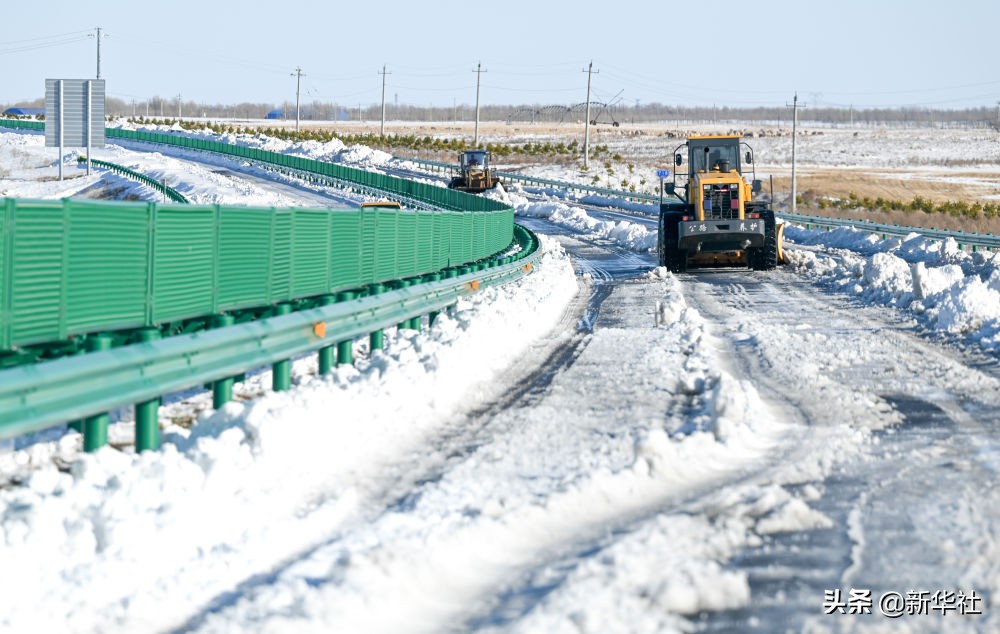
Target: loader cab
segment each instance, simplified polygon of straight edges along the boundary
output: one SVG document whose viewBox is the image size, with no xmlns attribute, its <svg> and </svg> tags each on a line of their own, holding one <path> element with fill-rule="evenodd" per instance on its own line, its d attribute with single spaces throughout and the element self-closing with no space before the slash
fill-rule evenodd
<svg viewBox="0 0 1000 634">
<path fill-rule="evenodd" d="M 756 178 L 753 162 L 753 150 L 737 135 L 722 135 L 718 136 L 700 136 L 690 137 L 686 142 L 675 149 L 674 160 L 676 168 L 672 182 L 665 184 L 663 192 L 670 196 L 674 196 L 686 203 L 695 203 L 689 188 L 693 181 L 696 186 L 707 179 L 719 182 L 733 183 L 744 180 L 751 183 L 751 190 L 754 195 L 761 191 L 761 183 Z M 748 178 L 744 178 L 745 170 L 749 171 Z M 745 199 L 750 200 L 750 191 Z M 686 158 L 682 151 L 686 147 Z M 741 149 L 745 149 L 745 154 L 741 155 Z M 686 164 L 686 169 L 681 168 Z"/>
<path fill-rule="evenodd" d="M 470 170 L 485 170 L 489 169 L 490 157 L 490 153 L 485 150 L 470 150 L 460 153 L 459 157 L 460 169 L 463 173 Z"/>
</svg>

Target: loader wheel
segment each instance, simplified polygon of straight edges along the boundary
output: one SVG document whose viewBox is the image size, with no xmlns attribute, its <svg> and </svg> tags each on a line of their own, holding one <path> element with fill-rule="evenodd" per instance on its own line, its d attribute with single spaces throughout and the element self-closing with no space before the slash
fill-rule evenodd
<svg viewBox="0 0 1000 634">
<path fill-rule="evenodd" d="M 679 236 L 678 224 L 683 214 L 675 213 L 665 213 L 663 217 L 663 233 L 660 251 L 660 265 L 667 267 L 672 273 L 682 273 L 687 271 L 687 250 L 678 248 Z"/>
<path fill-rule="evenodd" d="M 778 263 L 778 250 L 776 224 L 774 214 L 772 210 L 767 210 L 761 213 L 761 217 L 764 221 L 765 225 L 765 231 L 764 244 L 762 247 L 749 250 L 750 267 L 754 270 L 770 270 L 776 268 Z"/>
</svg>

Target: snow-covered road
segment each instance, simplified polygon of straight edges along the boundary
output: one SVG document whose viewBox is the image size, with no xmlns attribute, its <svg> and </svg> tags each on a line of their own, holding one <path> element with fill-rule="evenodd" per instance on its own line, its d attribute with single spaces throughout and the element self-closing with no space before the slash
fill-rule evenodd
<svg viewBox="0 0 1000 634">
<path fill-rule="evenodd" d="M 292 392 L 260 395 L 270 373 L 249 376 L 244 392 L 255 399 L 200 413 L 192 429 L 169 428 L 164 450 L 139 456 L 109 448 L 88 456 L 75 452 L 75 434 L 50 434 L 24 440 L 0 460 L 0 470 L 17 482 L 0 490 L 0 563 L 19 574 L 0 577 L 0 631 L 397 632 L 503 632 L 840 631 L 987 632 L 1000 630 L 1000 526 L 997 329 L 991 302 L 1000 289 L 994 259 L 916 240 L 879 241 L 847 232 L 793 232 L 792 264 L 772 272 L 708 271 L 677 276 L 655 266 L 649 229 L 633 223 L 601 221 L 562 201 L 527 201 L 515 191 L 504 195 L 533 229 L 545 235 L 543 266 L 516 285 L 482 293 L 425 333 L 390 332 L 386 352 L 369 355 L 364 342 L 356 344 L 357 365 L 316 379 L 314 359 L 298 360 Z M 881 611 L 882 596 L 927 591 L 927 613 L 890 618 Z M 199 184 L 198 195 L 226 200 L 235 184 Z M 839 614 L 837 597 L 863 613 L 865 590 L 871 594 L 870 614 Z M 268 194 L 266 182 L 254 181 L 255 197 L 294 197 L 294 188 Z M 929 607 L 936 592 L 953 592 L 947 614 Z"/>
<path fill-rule="evenodd" d="M 764 600 L 764 607 L 709 619 L 712 625 L 755 615 L 767 630 L 791 622 L 831 625 L 830 617 L 815 617 L 826 590 L 868 589 L 876 598 L 890 592 L 956 590 L 996 592 L 995 516 L 981 510 L 998 508 L 995 490 L 1000 462 L 999 387 L 996 365 L 926 340 L 914 323 L 885 308 L 867 306 L 808 284 L 791 271 L 767 276 L 727 273 L 687 276 L 686 296 L 715 327 L 742 371 L 769 395 L 785 403 L 791 415 L 805 426 L 797 441 L 808 445 L 811 436 L 820 442 L 790 458 L 777 483 L 809 493 L 809 504 L 824 518 L 814 532 L 776 536 L 736 557 L 749 574 L 752 592 Z M 984 623 L 938 616 L 908 619 L 912 631 L 985 631 Z M 882 616 L 863 621 L 870 627 Z"/>
</svg>

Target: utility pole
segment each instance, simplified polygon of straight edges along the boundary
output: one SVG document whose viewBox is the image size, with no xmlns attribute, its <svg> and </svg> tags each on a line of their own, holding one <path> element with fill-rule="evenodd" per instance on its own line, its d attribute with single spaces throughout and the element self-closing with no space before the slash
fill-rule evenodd
<svg viewBox="0 0 1000 634">
<path fill-rule="evenodd" d="M 178 93 L 177 97 L 178 113 L 178 118 L 179 120 L 182 116 L 182 95 Z"/>
<path fill-rule="evenodd" d="M 806 107 L 806 104 L 799 104 L 796 91 L 792 104 L 786 104 L 786 107 L 793 107 L 793 124 L 792 149 L 791 196 L 791 214 L 796 213 L 797 199 L 796 176 L 796 160 L 795 156 L 797 129 L 797 109 Z"/>
<path fill-rule="evenodd" d="M 101 39 L 110 36 L 107 34 L 102 34 L 102 27 L 95 27 L 96 34 L 90 34 L 89 37 L 96 37 L 97 64 L 96 67 L 96 79 L 101 79 Z"/>
<path fill-rule="evenodd" d="M 304 76 L 300 67 L 296 67 L 295 72 L 289 75 L 297 77 L 296 98 L 296 122 L 295 131 L 299 132 L 300 116 L 300 87 L 301 77 Z"/>
<path fill-rule="evenodd" d="M 386 85 L 387 75 L 392 73 L 386 71 L 386 67 L 385 64 L 379 74 L 383 75 L 382 86 L 382 102 L 381 115 L 380 136 L 384 137 L 385 117 L 386 108 L 385 103 Z"/>
<path fill-rule="evenodd" d="M 477 74 L 476 101 L 476 113 L 474 133 L 474 147 L 478 147 L 478 135 L 480 116 L 480 84 L 481 72 L 487 72 L 481 69 L 481 63 L 477 63 L 477 69 L 473 71 Z"/>
<path fill-rule="evenodd" d="M 584 150 L 584 169 L 589 168 L 589 137 L 590 115 L 591 114 L 590 107 L 591 80 L 592 74 L 600 72 L 592 69 L 593 64 L 591 60 L 587 68 L 582 71 L 588 74 L 587 88 L 586 107 L 585 135 Z"/>
</svg>

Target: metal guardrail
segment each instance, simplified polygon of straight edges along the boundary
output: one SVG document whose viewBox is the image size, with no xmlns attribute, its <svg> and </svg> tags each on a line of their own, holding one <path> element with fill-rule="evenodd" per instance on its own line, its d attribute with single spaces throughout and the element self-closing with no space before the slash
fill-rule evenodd
<svg viewBox="0 0 1000 634">
<path fill-rule="evenodd" d="M 942 240 L 949 238 L 954 239 L 960 246 L 969 245 L 974 249 L 981 247 L 992 249 L 1000 248 L 1000 236 L 989 234 L 979 234 L 929 228 L 884 224 L 863 220 L 822 217 L 784 212 L 777 212 L 776 216 L 801 224 L 825 227 L 850 227 L 872 233 L 882 234 L 883 238 L 888 235 L 899 236 L 905 236 L 915 233 L 928 238 Z"/>
<path fill-rule="evenodd" d="M 1000 236 L 989 234 L 979 234 L 930 228 L 883 224 L 864 220 L 845 219 L 815 216 L 776 211 L 776 216 L 796 222 L 826 227 L 851 227 L 861 230 L 885 235 L 904 236 L 916 233 L 928 238 L 942 240 L 952 237 L 960 246 L 969 245 L 975 248 L 982 247 L 990 249 L 1000 248 Z M 592 193 L 615 198 L 624 198 L 646 202 L 659 203 L 658 195 L 623 191 L 528 176 L 510 172 L 496 172 L 503 178 L 541 186 Z M 406 161 L 444 170 L 457 170 L 458 166 L 454 164 L 415 158 L 394 157 L 399 161 Z"/>
<path fill-rule="evenodd" d="M 175 202 L 182 203 L 190 203 L 184 196 L 174 189 L 146 175 L 140 173 L 118 164 L 96 159 L 91 159 L 92 164 L 119 174 L 148 186 Z M 87 156 L 82 156 L 77 158 L 78 163 L 83 163 L 87 161 Z"/>
<path fill-rule="evenodd" d="M 482 288 L 514 281 L 530 272 L 542 256 L 536 239 L 531 235 L 523 259 L 490 269 L 355 299 L 244 324 L 101 351 L 8 370 L 0 373 L 0 439 L 9 438 L 40 430 L 70 420 L 90 417 L 130 403 L 144 403 L 172 391 L 219 381 L 248 370 L 283 361 L 300 354 L 337 345 L 396 324 L 413 326 L 412 318 L 440 311 Z M 351 363 L 350 347 L 338 362 Z"/>
</svg>

